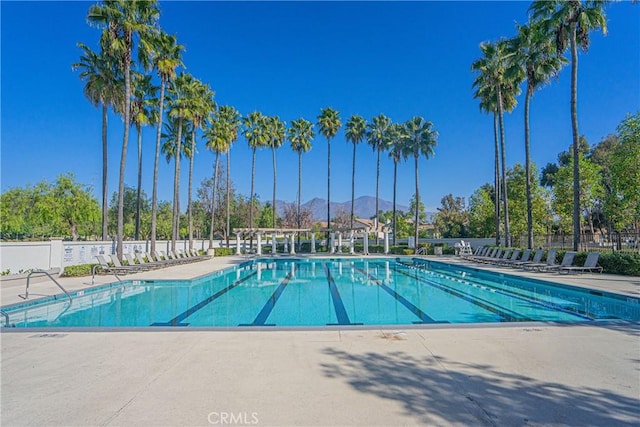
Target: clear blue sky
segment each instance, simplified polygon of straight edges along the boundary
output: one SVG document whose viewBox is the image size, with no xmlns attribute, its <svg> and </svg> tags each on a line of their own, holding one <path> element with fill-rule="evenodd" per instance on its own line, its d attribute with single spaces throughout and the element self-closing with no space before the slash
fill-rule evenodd
<svg viewBox="0 0 640 427">
<path fill-rule="evenodd" d="M 421 196 L 430 210 L 440 205 L 440 198 L 449 193 L 467 198 L 482 184 L 493 180 L 493 126 L 491 116 L 482 114 L 472 96 L 470 64 L 480 56 L 479 43 L 515 35 L 515 22 L 526 23 L 529 2 L 320 2 L 251 3 L 247 2 L 162 2 L 160 23 L 165 32 L 174 33 L 186 48 L 184 59 L 187 71 L 213 87 L 218 104 L 234 105 L 243 115 L 255 110 L 290 121 L 302 116 L 314 122 L 322 107 L 330 106 L 340 111 L 343 123 L 355 112 L 368 119 L 382 112 L 398 123 L 418 114 L 433 122 L 440 135 L 435 157 L 420 162 Z M 79 40 L 96 49 L 100 30 L 87 26 L 85 18 L 90 2 L 1 2 L 1 190 L 53 179 L 62 172 L 73 171 L 79 181 L 93 186 L 97 196 L 101 188 L 101 114 L 83 97 L 83 84 L 70 66 L 79 58 Z M 593 144 L 612 132 L 625 115 L 640 110 L 640 6 L 625 2 L 611 5 L 607 10 L 609 34 L 592 33 L 590 52 L 580 54 L 578 99 L 580 131 Z M 569 100 L 570 68 L 564 68 L 558 80 L 535 94 L 531 108 L 532 157 L 540 168 L 571 144 Z M 303 157 L 303 202 L 314 197 L 326 198 L 326 140 L 317 135 L 311 151 Z M 332 142 L 332 201 L 350 200 L 351 150 L 341 131 Z M 278 151 L 278 199 L 295 201 L 297 188 L 297 158 L 287 145 Z M 523 132 L 523 97 L 517 110 L 506 116 L 507 164 L 524 163 Z M 375 154 L 364 144 L 357 148 L 356 196 L 375 195 Z M 251 157 L 245 140 L 241 138 L 232 149 L 232 179 L 241 193 L 249 195 Z M 116 116 L 109 116 L 109 190 L 116 191 L 123 122 Z M 256 191 L 263 201 L 271 200 L 272 179 L 271 152 L 265 149 L 257 154 Z M 144 130 L 144 162 L 143 189 L 151 195 L 154 129 Z M 398 201 L 406 205 L 414 191 L 412 162 L 399 168 Z M 213 156 L 200 141 L 194 174 L 195 187 L 212 172 Z M 393 163 L 384 155 L 382 164 L 380 197 L 391 201 Z M 160 174 L 160 199 L 172 200 L 173 170 L 163 159 Z M 136 136 L 132 133 L 126 171 L 126 185 L 136 186 Z M 187 167 L 182 175 L 182 199 L 186 201 Z"/>
</svg>

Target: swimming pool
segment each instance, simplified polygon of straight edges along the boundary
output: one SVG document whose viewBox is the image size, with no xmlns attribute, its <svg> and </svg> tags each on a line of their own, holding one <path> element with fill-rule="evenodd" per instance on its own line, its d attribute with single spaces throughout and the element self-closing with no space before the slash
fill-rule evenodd
<svg viewBox="0 0 640 427">
<path fill-rule="evenodd" d="M 341 325 L 406 325 L 417 324 L 521 322 L 535 321 L 580 322 L 608 319 L 640 321 L 640 299 L 491 272 L 414 258 L 345 258 L 273 259 L 265 258 L 252 261 L 190 281 L 125 281 L 72 293 L 72 303 L 67 297 L 59 296 L 2 307 L 10 318 L 10 324 L 18 328 L 59 327 L 303 327 Z"/>
</svg>

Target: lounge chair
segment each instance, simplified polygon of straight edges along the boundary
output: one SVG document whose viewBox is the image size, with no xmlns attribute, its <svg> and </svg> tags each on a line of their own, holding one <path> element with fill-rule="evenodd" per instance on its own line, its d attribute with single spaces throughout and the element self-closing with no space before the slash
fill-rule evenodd
<svg viewBox="0 0 640 427">
<path fill-rule="evenodd" d="M 146 263 L 136 263 L 136 262 L 132 254 L 128 253 L 127 252 L 124 256 L 129 266 L 134 266 L 138 267 L 141 271 L 147 271 L 152 269 L 154 268 L 150 265 Z"/>
<path fill-rule="evenodd" d="M 521 267 L 527 270 L 533 270 L 547 266 L 551 266 L 556 264 L 556 259 L 557 249 L 550 249 L 547 254 L 546 262 L 542 262 L 534 263 L 523 264 Z"/>
<path fill-rule="evenodd" d="M 561 266 L 559 269 L 559 273 L 569 273 L 573 272 L 577 273 L 582 272 L 597 272 L 602 273 L 603 268 L 597 265 L 599 257 L 599 252 L 592 252 L 587 255 L 587 257 L 583 266 Z"/>
<path fill-rule="evenodd" d="M 467 254 L 461 254 L 461 258 L 465 259 L 469 259 L 475 257 L 473 256 L 478 256 L 484 251 L 486 247 L 485 246 L 477 247 L 473 253 Z"/>
<path fill-rule="evenodd" d="M 111 266 L 107 260 L 104 255 L 96 255 L 96 258 L 100 264 L 93 266 L 92 271 L 92 283 L 96 282 L 95 281 L 95 276 L 98 270 L 102 270 L 105 272 L 112 274 L 120 281 L 119 274 L 123 274 L 131 273 L 139 271 L 136 267 L 120 266 L 115 265 Z"/>
<path fill-rule="evenodd" d="M 507 266 L 513 262 L 517 262 L 519 255 L 520 257 L 521 250 L 519 249 L 515 249 L 512 253 L 511 257 L 510 258 L 501 260 L 495 263 L 498 265 L 503 266 Z M 530 249 L 529 252 L 530 254 Z M 529 256 L 528 254 L 527 257 Z"/>
<path fill-rule="evenodd" d="M 489 261 L 493 261 L 497 259 L 502 255 L 503 251 L 501 248 L 496 247 L 490 251 L 488 255 L 473 258 L 473 261 L 477 262 L 482 263 Z"/>
<path fill-rule="evenodd" d="M 138 272 L 148 270 L 134 263 L 133 265 L 129 265 L 125 266 L 120 263 L 120 261 L 116 255 L 111 255 L 111 259 L 115 267 L 120 268 L 125 268 L 132 272 Z"/>
<path fill-rule="evenodd" d="M 543 249 L 538 249 L 535 253 L 532 260 L 530 262 L 527 256 L 525 260 L 525 256 L 526 252 L 523 255 L 520 261 L 516 261 L 516 262 L 510 264 L 509 266 L 514 268 L 519 267 L 523 267 L 527 265 L 534 264 L 539 264 L 541 261 L 544 251 Z"/>
<path fill-rule="evenodd" d="M 551 271 L 558 270 L 564 267 L 568 267 L 572 265 L 574 259 L 577 252 L 569 251 L 567 252 L 566 252 L 560 264 L 550 265 L 548 265 L 544 267 L 539 268 L 538 271 Z"/>
<path fill-rule="evenodd" d="M 496 259 L 490 260 L 486 260 L 483 262 L 490 264 L 498 264 L 505 260 L 507 260 L 513 251 L 513 249 L 508 248 L 504 250 L 503 255 L 495 258 Z"/>
<path fill-rule="evenodd" d="M 162 268 L 167 266 L 168 264 L 164 262 L 156 261 L 153 260 L 149 254 L 145 253 L 135 252 L 135 256 L 138 261 L 139 265 L 147 265 L 151 268 Z M 145 260 L 145 256 L 146 257 L 148 261 Z"/>
</svg>

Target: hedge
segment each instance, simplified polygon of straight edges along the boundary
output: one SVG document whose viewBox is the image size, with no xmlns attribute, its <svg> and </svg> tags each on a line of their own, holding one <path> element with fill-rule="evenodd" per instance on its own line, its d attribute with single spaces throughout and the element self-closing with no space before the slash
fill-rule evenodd
<svg viewBox="0 0 640 427">
<path fill-rule="evenodd" d="M 214 256 L 226 256 L 233 255 L 235 254 L 235 250 L 232 248 L 224 248 L 220 247 L 218 248 L 214 248 Z"/>
<path fill-rule="evenodd" d="M 72 277 L 87 276 L 92 274 L 92 269 L 96 264 L 83 264 L 70 266 L 65 267 L 63 272 L 61 276 L 64 277 Z"/>
</svg>

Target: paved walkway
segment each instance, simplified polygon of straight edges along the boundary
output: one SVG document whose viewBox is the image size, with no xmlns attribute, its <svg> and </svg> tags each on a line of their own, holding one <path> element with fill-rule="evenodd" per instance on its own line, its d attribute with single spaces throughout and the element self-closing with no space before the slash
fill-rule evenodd
<svg viewBox="0 0 640 427">
<path fill-rule="evenodd" d="M 0 419 L 2 426 L 76 426 L 289 425 L 478 425 L 501 426 L 550 425 L 637 426 L 640 415 L 640 323 L 611 323 L 575 325 L 551 325 L 535 323 L 511 325 L 440 326 L 401 330 L 248 331 L 94 332 L 2 332 Z M 136 275 L 140 278 L 190 278 L 245 260 L 241 258 L 228 257 Z M 554 278 L 618 292 L 638 295 L 638 278 L 620 278 L 598 275 L 567 277 L 554 274 Z M 2 302 L 23 291 L 19 285 L 2 286 Z M 64 286 L 74 290 L 87 286 L 87 278 L 64 280 Z M 58 289 L 39 282 L 36 287 L 42 294 Z M 111 280 L 102 276 L 100 283 Z"/>
</svg>

